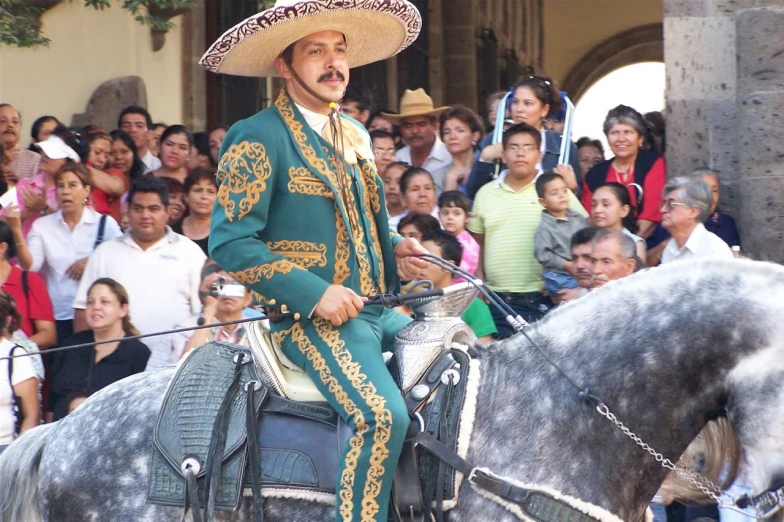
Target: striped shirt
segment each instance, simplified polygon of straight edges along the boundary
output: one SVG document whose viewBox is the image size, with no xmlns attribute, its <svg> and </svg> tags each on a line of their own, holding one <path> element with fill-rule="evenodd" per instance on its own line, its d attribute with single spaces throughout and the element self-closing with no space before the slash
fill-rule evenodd
<svg viewBox="0 0 784 522">
<path fill-rule="evenodd" d="M 505 183 L 506 171 L 495 181 L 484 185 L 476 195 L 468 228 L 471 232 L 484 235 L 483 262 L 485 280 L 494 291 L 522 293 L 541 291 L 543 284 L 541 273 L 541 266 L 534 256 L 534 236 L 541 219 L 542 211 L 533 181 L 516 192 Z M 587 213 L 574 194 L 570 192 L 570 201 L 569 208 L 586 217 Z"/>
</svg>

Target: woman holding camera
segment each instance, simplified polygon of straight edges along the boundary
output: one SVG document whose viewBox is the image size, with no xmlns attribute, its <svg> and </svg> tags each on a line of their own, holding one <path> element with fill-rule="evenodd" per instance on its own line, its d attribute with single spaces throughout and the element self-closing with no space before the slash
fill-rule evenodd
<svg viewBox="0 0 784 522">
<path fill-rule="evenodd" d="M 128 376 L 144 371 L 150 355 L 150 349 L 138 340 L 125 339 L 121 341 L 115 340 L 139 334 L 130 319 L 128 294 L 121 284 L 110 278 L 100 278 L 93 283 L 88 290 L 85 314 L 89 329 L 73 335 L 62 345 L 71 346 L 88 343 L 101 343 L 81 348 L 64 351 L 56 361 L 52 371 L 49 405 L 54 413 L 54 421 L 65 417 L 69 410 L 68 397 L 73 392 L 79 390 L 97 391 Z"/>
</svg>

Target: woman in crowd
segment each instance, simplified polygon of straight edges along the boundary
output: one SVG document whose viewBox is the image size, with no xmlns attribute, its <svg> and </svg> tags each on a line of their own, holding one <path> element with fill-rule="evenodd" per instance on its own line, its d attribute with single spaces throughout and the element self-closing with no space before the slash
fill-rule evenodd
<svg viewBox="0 0 784 522">
<path fill-rule="evenodd" d="M 49 138 L 57 127 L 61 125 L 61 124 L 57 118 L 51 115 L 46 115 L 38 118 L 34 121 L 31 130 L 31 150 L 38 151 L 34 147 L 38 142 L 45 141 Z"/>
<path fill-rule="evenodd" d="M 454 105 L 440 115 L 440 136 L 452 157 L 452 162 L 431 172 L 439 196 L 443 192 L 458 190 L 465 192 L 465 183 L 476 161 L 476 149 L 482 137 L 482 122 L 478 115 L 468 108 L 462 105 Z"/>
<path fill-rule="evenodd" d="M 389 229 L 395 233 L 397 230 L 397 226 L 401 218 L 406 215 L 407 210 L 400 191 L 400 180 L 403 174 L 411 166 L 404 162 L 392 162 L 386 169 L 382 177 L 386 204 L 389 216 Z"/>
<path fill-rule="evenodd" d="M 581 175 L 584 177 L 590 169 L 604 160 L 604 147 L 600 140 L 592 139 L 588 137 L 581 137 L 576 143 L 578 154 Z"/>
<path fill-rule="evenodd" d="M 621 232 L 629 236 L 635 242 L 638 258 L 644 261 L 646 257 L 646 245 L 645 240 L 636 235 L 637 227 L 637 221 L 634 207 L 632 206 L 628 190 L 622 184 L 611 182 L 601 186 L 593 193 L 592 206 L 592 216 L 593 224 L 597 227 Z"/>
<path fill-rule="evenodd" d="M 512 118 L 515 124 L 525 123 L 541 131 L 542 139 L 542 154 L 541 163 L 536 167 L 539 172 L 551 170 L 561 175 L 570 189 L 576 192 L 580 190 L 579 161 L 576 146 L 570 143 L 569 165 L 558 165 L 562 139 L 562 135 L 545 127 L 545 120 L 548 114 L 558 112 L 563 102 L 553 80 L 545 76 L 531 75 L 516 84 L 513 88 L 513 95 L 510 100 Z M 496 169 L 502 170 L 506 167 L 497 163 L 501 161 L 503 148 L 501 143 L 492 144 L 492 134 L 481 143 L 480 161 L 476 162 L 467 183 L 467 193 L 472 199 L 481 186 L 491 180 Z"/>
<path fill-rule="evenodd" d="M 383 116 L 383 112 L 387 112 L 391 113 L 393 111 L 386 111 L 383 110 L 374 112 L 368 119 L 367 126 L 368 133 L 377 130 L 383 130 L 395 136 L 397 134 L 396 127 L 392 122 Z"/>
<path fill-rule="evenodd" d="M 194 141 L 192 133 L 184 125 L 172 125 L 165 130 L 161 136 L 160 159 L 163 165 L 151 173 L 157 177 L 168 177 L 173 178 L 183 183 L 189 171 L 187 166 Z"/>
<path fill-rule="evenodd" d="M 47 287 L 53 304 L 58 340 L 65 340 L 73 334 L 74 300 L 79 282 L 90 255 L 100 242 L 110 240 L 121 235 L 120 227 L 111 216 L 102 216 L 87 205 L 91 192 L 93 182 L 89 170 L 81 164 L 69 164 L 64 166 L 55 174 L 56 192 L 59 210 L 36 221 L 31 230 L 26 242 L 17 242 L 17 257 L 22 268 L 45 274 Z"/>
<path fill-rule="evenodd" d="M 89 154 L 87 164 L 91 168 L 90 172 L 93 179 L 93 186 L 90 194 L 93 208 L 100 214 L 107 214 L 112 216 L 116 222 L 120 217 L 120 198 L 129 188 L 128 178 L 123 172 L 117 169 L 109 168 L 109 162 L 112 146 L 112 138 L 110 134 L 104 131 L 96 131 L 86 134 L 89 147 Z M 107 176 L 113 179 L 107 181 Z"/>
<path fill-rule="evenodd" d="M 103 343 L 82 348 L 64 351 L 52 370 L 49 404 L 53 409 L 55 421 L 64 417 L 70 411 L 67 399 L 72 392 L 79 390 L 97 391 L 128 376 L 144 371 L 150 355 L 150 349 L 138 340 L 127 339 L 117 342 Z M 111 278 L 102 278 L 95 281 L 89 288 L 86 306 L 86 319 L 89 329 L 76 334 L 65 342 L 65 346 L 98 342 L 138 335 L 130 319 L 128 295 L 124 287 Z"/>
<path fill-rule="evenodd" d="M 168 126 L 165 124 L 160 122 L 154 124 L 151 130 L 150 135 L 148 141 L 148 147 L 150 151 L 155 157 L 159 157 L 160 151 L 160 147 L 161 137 L 163 133 Z"/>
<path fill-rule="evenodd" d="M 27 337 L 38 345 L 42 350 L 56 346 L 57 338 L 52 305 L 46 286 L 42 277 L 37 273 L 24 271 L 19 267 L 11 264 L 9 260 L 17 256 L 16 247 L 21 235 L 21 227 L 18 221 L 19 217 L 9 214 L 8 221 L 12 223 L 16 233 L 8 223 L 0 222 L 0 289 L 13 297 L 21 317 L 19 328 Z"/>
<path fill-rule="evenodd" d="M 389 132 L 382 130 L 373 130 L 370 134 L 372 149 L 374 156 L 377 173 L 383 178 L 384 173 L 390 164 L 395 163 L 396 144 L 393 136 Z"/>
<path fill-rule="evenodd" d="M 169 215 L 167 223 L 171 228 L 182 220 L 185 215 L 187 209 L 185 199 L 185 188 L 183 183 L 174 178 L 165 177 L 163 179 L 167 186 L 169 195 L 169 206 L 168 211 Z"/>
<path fill-rule="evenodd" d="M 228 130 L 228 127 L 221 125 L 209 132 L 209 145 L 210 157 L 214 166 L 217 167 L 219 160 L 220 149 L 224 138 Z"/>
<path fill-rule="evenodd" d="M 187 216 L 172 226 L 172 230 L 189 238 L 202 248 L 205 254 L 209 257 L 208 243 L 212 211 L 217 195 L 217 186 L 214 169 L 206 168 L 198 168 L 189 174 L 185 181 L 184 187 L 185 193 L 185 200 L 188 210 Z"/>
<path fill-rule="evenodd" d="M 416 212 L 429 214 L 437 218 L 438 214 L 438 209 L 436 205 L 436 188 L 431 174 L 426 169 L 415 167 L 410 167 L 403 174 L 400 179 L 400 189 L 404 203 L 408 212 Z"/>
<path fill-rule="evenodd" d="M 413 212 L 408 214 L 399 221 L 397 232 L 404 237 L 409 237 L 414 238 L 421 242 L 424 236 L 430 232 L 440 230 L 441 226 L 437 219 L 433 215 Z"/>
<path fill-rule="evenodd" d="M 18 358 L 0 360 L 0 454 L 13 441 L 16 436 L 38 425 L 40 417 L 39 386 L 38 375 L 32 357 L 16 357 Z M 27 351 L 12 340 L 12 335 L 19 325 L 20 317 L 12 297 L 0 291 L 0 352 L 0 358 L 16 355 L 21 355 Z M 21 422 L 15 417 L 16 396 L 19 400 Z"/>
<path fill-rule="evenodd" d="M 112 140 L 109 167 L 120 171 L 124 176 L 126 185 L 129 186 L 137 178 L 145 174 L 145 166 L 138 154 L 138 150 L 133 139 L 127 132 L 120 130 L 115 130 L 110 133 Z"/>
<path fill-rule="evenodd" d="M 664 157 L 657 153 L 643 148 L 647 127 L 642 115 L 631 107 L 620 105 L 608 112 L 603 129 L 614 157 L 593 167 L 586 175 L 581 198 L 583 206 L 589 210 L 592 206 L 593 192 L 600 186 L 608 182 L 618 182 L 629 190 L 632 206 L 636 209 L 638 220 L 638 235 L 645 239 L 651 234 L 657 223 L 661 221 L 660 205 L 662 200 L 662 190 L 666 181 L 666 166 Z"/>
<path fill-rule="evenodd" d="M 188 167 L 189 171 L 200 167 L 209 168 L 213 166 L 209 142 L 209 134 L 205 132 L 197 132 L 193 134 L 193 144 L 191 147 L 188 162 Z"/>
</svg>

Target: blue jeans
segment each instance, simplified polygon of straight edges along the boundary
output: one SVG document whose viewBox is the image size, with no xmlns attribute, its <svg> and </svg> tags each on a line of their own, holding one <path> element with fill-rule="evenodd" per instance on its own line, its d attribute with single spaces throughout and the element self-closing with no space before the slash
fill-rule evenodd
<svg viewBox="0 0 784 522">
<path fill-rule="evenodd" d="M 529 323 L 535 322 L 542 318 L 553 305 L 550 299 L 540 292 L 533 292 L 521 294 L 498 294 L 519 316 Z M 494 306 L 490 306 L 491 312 L 496 326 L 498 330 L 498 338 L 500 339 L 512 336 L 516 331 L 508 324 L 505 318 L 506 314 L 501 312 Z"/>
<path fill-rule="evenodd" d="M 542 273 L 542 275 L 547 293 L 551 296 L 555 296 L 560 290 L 576 288 L 578 287 L 576 280 L 572 275 L 559 272 L 548 271 Z"/>
</svg>

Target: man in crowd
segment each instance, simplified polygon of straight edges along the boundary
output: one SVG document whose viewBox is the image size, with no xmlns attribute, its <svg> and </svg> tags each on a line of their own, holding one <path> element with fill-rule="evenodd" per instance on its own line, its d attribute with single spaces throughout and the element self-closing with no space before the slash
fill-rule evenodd
<svg viewBox="0 0 784 522">
<path fill-rule="evenodd" d="M 602 286 L 610 281 L 626 277 L 634 273 L 637 268 L 636 247 L 634 241 L 627 235 L 621 232 L 605 229 L 601 229 L 596 232 L 592 242 L 591 260 L 592 266 L 592 282 L 594 288 Z"/>
<path fill-rule="evenodd" d="M 591 256 L 593 247 L 592 243 L 595 236 L 599 229 L 592 227 L 586 227 L 574 233 L 570 241 L 572 260 L 572 270 L 579 288 L 562 290 L 554 297 L 554 301 L 558 303 L 572 300 L 585 294 L 593 288 L 593 265 Z"/>
<path fill-rule="evenodd" d="M 663 251 L 661 262 L 663 264 L 678 260 L 693 258 L 716 257 L 732 258 L 733 254 L 728 245 L 714 233 L 708 231 L 703 224 L 709 217 L 713 197 L 709 185 L 698 177 L 676 177 L 667 181 L 663 190 L 662 211 L 662 225 L 672 236 Z"/>
<path fill-rule="evenodd" d="M 345 93 L 340 103 L 340 107 L 342 112 L 358 121 L 365 127 L 372 111 L 373 100 L 372 94 L 369 88 L 364 85 L 356 83 L 349 83 L 346 88 Z"/>
<path fill-rule="evenodd" d="M 121 283 L 128 291 L 131 317 L 138 330 L 144 334 L 167 330 L 202 310 L 202 305 L 199 299 L 199 286 L 201 282 L 201 270 L 206 257 L 199 246 L 189 239 L 172 231 L 167 225 L 168 190 L 162 179 L 145 175 L 133 183 L 128 195 L 129 206 L 128 213 L 130 231 L 116 239 L 102 243 L 90 257 L 81 279 L 74 303 L 75 312 L 74 331 L 86 330 L 85 314 L 87 290 L 97 278 L 108 277 Z M 172 353 L 171 340 L 164 336 L 147 338 L 145 342 L 152 352 L 146 369 L 152 369 L 177 362 Z"/>
<path fill-rule="evenodd" d="M 6 160 L 1 162 L 4 181 L 9 184 L 14 184 L 20 179 L 34 177 L 40 170 L 41 156 L 37 153 L 20 147 L 19 142 L 21 135 L 21 115 L 11 104 L 0 104 L 0 128 L 2 148 Z"/>
<path fill-rule="evenodd" d="M 451 155 L 444 144 L 438 136 L 438 115 L 450 107 L 444 107 L 434 108 L 432 99 L 422 88 L 414 91 L 406 90 L 400 102 L 400 113 L 396 114 L 383 113 L 384 117 L 399 125 L 403 142 L 405 146 L 397 152 L 396 159 L 431 172 L 452 162 Z"/>
<path fill-rule="evenodd" d="M 392 310 L 365 306 L 362 297 L 387 291 L 403 279 L 417 278 L 428 263 L 414 256 L 427 253 L 417 241 L 388 233 L 387 211 L 381 206 L 383 185 L 377 175 L 366 129 L 334 108 L 345 93 L 350 67 L 386 59 L 408 46 L 420 31 L 414 6 L 403 0 L 350 4 L 305 1 L 308 7 L 280 16 L 280 9 L 269 9 L 240 24 L 238 32 L 245 34 L 244 23 L 253 23 L 242 43 L 229 36 L 216 42 L 200 62 L 212 72 L 266 77 L 281 76 L 285 86 L 270 107 L 233 125 L 223 141 L 218 172 L 219 192 L 211 223 L 210 254 L 234 279 L 250 288 L 257 300 L 291 315 L 271 324 L 273 338 L 290 360 L 302 368 L 354 432 L 344 449 L 336 482 L 336 519 L 347 521 L 386 522 L 392 481 L 409 423 L 406 405 L 381 355 L 408 319 Z M 384 34 L 384 46 L 377 45 L 378 35 Z M 357 16 L 362 18 L 362 31 L 357 27 Z"/>
<path fill-rule="evenodd" d="M 503 161 L 508 167 L 496 180 L 483 186 L 477 194 L 468 228 L 482 249 L 476 275 L 485 281 L 526 321 L 533 322 L 544 316 L 552 302 L 542 292 L 543 283 L 540 265 L 534 256 L 534 235 L 542 217 L 542 208 L 535 188 L 536 166 L 541 159 L 541 131 L 523 123 L 510 127 L 503 135 Z M 501 338 L 510 336 L 515 332 L 507 323 L 503 314 L 493 308 L 492 313 Z M 573 193 L 569 191 L 569 208 L 585 217 L 586 213 Z"/>
<path fill-rule="evenodd" d="M 153 171 L 157 169 L 161 166 L 161 162 L 159 158 L 155 157 L 149 147 L 149 142 L 153 128 L 153 121 L 148 111 L 142 107 L 138 106 L 128 106 L 122 110 L 118 119 L 118 127 L 132 136 L 137 149 L 138 154 L 145 166 L 145 173 Z"/>
</svg>

